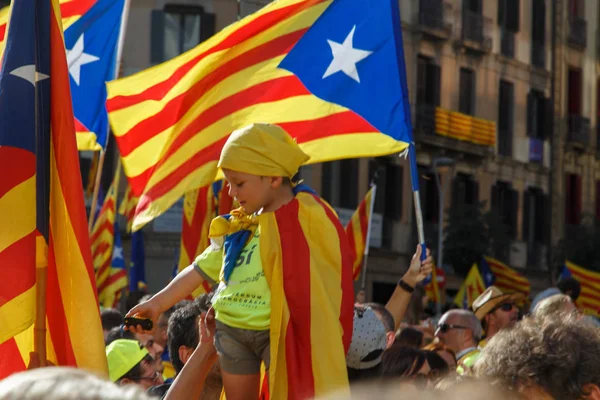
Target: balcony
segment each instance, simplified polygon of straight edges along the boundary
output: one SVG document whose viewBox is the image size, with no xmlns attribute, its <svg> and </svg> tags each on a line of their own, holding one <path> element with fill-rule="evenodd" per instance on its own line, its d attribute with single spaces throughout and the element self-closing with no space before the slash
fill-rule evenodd
<svg viewBox="0 0 600 400">
<path fill-rule="evenodd" d="M 500 29 L 501 41 L 501 54 L 506 57 L 510 58 L 514 58 L 515 52 L 515 33 L 511 31 L 502 28 Z"/>
<path fill-rule="evenodd" d="M 581 49 L 585 49 L 587 44 L 587 21 L 583 17 L 571 16 L 569 18 L 569 33 L 568 40 L 570 45 Z"/>
<path fill-rule="evenodd" d="M 542 43 L 536 43 L 535 41 L 531 43 L 531 64 L 536 67 L 544 69 L 546 68 L 546 46 Z"/>
<path fill-rule="evenodd" d="M 465 9 L 462 13 L 462 37 L 461 35 L 462 44 L 466 49 L 476 53 L 482 54 L 490 51 L 492 46 L 492 42 L 488 32 L 491 22 L 490 18 L 486 18 L 479 14 Z"/>
<path fill-rule="evenodd" d="M 583 148 L 587 148 L 590 144 L 590 120 L 581 116 L 577 115 L 570 115 L 568 119 L 568 143 L 573 146 Z"/>
<path fill-rule="evenodd" d="M 446 3 L 442 0 L 420 0 L 418 14 L 418 24 L 420 32 L 427 36 L 429 38 L 435 40 L 446 40 L 450 38 L 452 31 L 452 23 L 444 21 L 446 16 L 451 16 L 451 3 Z"/>
<path fill-rule="evenodd" d="M 424 104 L 418 104 L 416 107 L 416 126 L 417 130 L 425 134 L 430 135 L 435 134 L 435 130 L 436 126 L 435 122 L 436 110 L 436 106 L 432 105 Z"/>
</svg>

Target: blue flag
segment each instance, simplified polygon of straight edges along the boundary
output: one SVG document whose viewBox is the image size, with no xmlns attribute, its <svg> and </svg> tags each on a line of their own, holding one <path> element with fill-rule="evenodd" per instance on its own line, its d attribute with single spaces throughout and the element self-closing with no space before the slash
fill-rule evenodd
<svg viewBox="0 0 600 400">
<path fill-rule="evenodd" d="M 495 284 L 496 278 L 491 269 L 485 258 L 486 257 L 482 257 L 479 267 L 482 278 L 486 287 L 487 288 Z"/>
<path fill-rule="evenodd" d="M 406 78 L 399 9 L 397 0 L 335 0 L 303 36 L 278 66 L 294 73 L 313 94 L 327 101 L 347 107 L 364 118 L 381 132 L 403 142 L 412 143 L 412 128 Z"/>
<path fill-rule="evenodd" d="M 125 269 L 125 263 L 123 254 L 123 250 L 120 233 L 118 224 L 116 221 L 114 224 L 114 236 L 113 253 L 111 263 L 111 268 Z"/>
<path fill-rule="evenodd" d="M 146 289 L 145 266 L 145 254 L 143 232 L 140 230 L 132 233 L 130 274 L 129 287 L 130 292 L 134 292 L 138 290 Z"/>
<path fill-rule="evenodd" d="M 105 83 L 114 79 L 116 70 L 117 47 L 121 30 L 121 22 L 124 9 L 124 0 L 99 0 L 84 15 L 66 30 L 64 35 L 69 71 L 74 113 L 75 118 L 93 135 L 82 147 L 82 140 L 78 138 L 79 150 L 98 150 L 106 147 L 109 127 L 107 113 L 105 105 L 107 95 Z"/>
</svg>

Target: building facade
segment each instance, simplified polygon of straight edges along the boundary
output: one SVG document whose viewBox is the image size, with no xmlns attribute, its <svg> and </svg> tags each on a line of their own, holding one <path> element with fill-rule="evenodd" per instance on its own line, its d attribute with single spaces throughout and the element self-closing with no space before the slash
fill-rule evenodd
<svg viewBox="0 0 600 400">
<path fill-rule="evenodd" d="M 566 225 L 578 223 L 585 212 L 600 215 L 600 167 L 596 123 L 600 110 L 598 19 L 600 7 L 596 1 L 562 0 L 400 0 L 405 54 L 421 188 L 420 193 L 427 238 L 436 238 L 439 227 L 439 195 L 432 167 L 435 159 L 451 159 L 455 167 L 437 171 L 448 186 L 444 203 L 445 209 L 484 201 L 486 209 L 493 208 L 509 227 L 513 245 L 506 257 L 510 265 L 529 276 L 535 291 L 551 284 L 547 258 L 548 244 L 556 245 L 564 234 Z M 384 302 L 407 267 L 417 242 L 410 177 L 407 160 L 395 156 L 373 159 L 348 160 L 303 167 L 302 178 L 324 196 L 346 218 L 359 203 L 374 179 L 378 186 L 370 254 L 365 287 L 368 299 Z M 268 1 L 224 0 L 132 0 L 121 69 L 123 75 L 129 75 L 176 56 L 243 16 L 257 10 Z M 170 277 L 178 246 L 177 221 L 182 211 L 175 206 L 169 214 L 145 228 L 147 240 L 147 273 L 151 291 L 159 290 Z M 447 286 L 450 294 L 458 288 L 463 278 L 452 275 L 451 266 L 444 265 L 448 272 Z"/>
</svg>

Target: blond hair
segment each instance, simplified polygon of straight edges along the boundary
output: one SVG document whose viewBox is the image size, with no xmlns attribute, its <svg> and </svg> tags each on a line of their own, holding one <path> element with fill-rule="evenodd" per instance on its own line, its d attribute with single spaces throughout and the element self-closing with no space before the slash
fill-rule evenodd
<svg viewBox="0 0 600 400">
<path fill-rule="evenodd" d="M 10 400 L 14 399 L 27 400 L 40 400 L 44 399 L 63 400 L 151 400 L 138 385 L 118 386 L 93 374 L 80 369 L 64 367 L 48 367 L 34 369 L 12 375 L 0 382 L 0 400 Z"/>
</svg>

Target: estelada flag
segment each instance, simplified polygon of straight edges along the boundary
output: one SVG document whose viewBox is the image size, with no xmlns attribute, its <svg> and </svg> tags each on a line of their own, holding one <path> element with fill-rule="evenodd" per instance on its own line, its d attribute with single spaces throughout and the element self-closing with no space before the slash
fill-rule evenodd
<svg viewBox="0 0 600 400">
<path fill-rule="evenodd" d="M 39 275 L 47 274 L 45 295 L 46 317 L 46 351 L 48 360 L 59 366 L 76 366 L 108 375 L 89 240 L 69 87 L 69 81 L 58 0 L 19 0 L 12 3 L 10 26 L 0 76 L 0 171 L 0 215 L 4 216 L 0 229 L 0 266 L 1 270 L 0 297 L 4 299 L 0 309 L 0 378 L 26 368 L 33 345 L 33 317 L 36 311 L 36 268 Z"/>
<path fill-rule="evenodd" d="M 470 308 L 473 302 L 479 295 L 483 293 L 486 288 L 478 268 L 477 264 L 473 264 L 473 265 L 464 281 L 455 298 L 454 303 L 460 307 L 466 309 Z"/>
</svg>

